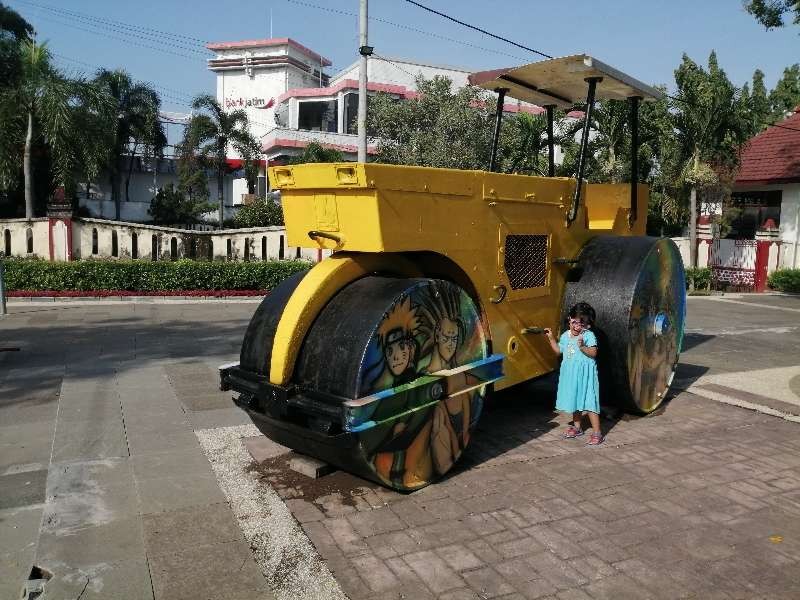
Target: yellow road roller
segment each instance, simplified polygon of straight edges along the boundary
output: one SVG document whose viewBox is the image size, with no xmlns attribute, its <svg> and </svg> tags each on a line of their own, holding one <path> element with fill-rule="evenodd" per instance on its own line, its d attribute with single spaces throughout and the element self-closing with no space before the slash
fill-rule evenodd
<svg viewBox="0 0 800 600">
<path fill-rule="evenodd" d="M 488 393 L 552 373 L 558 364 L 541 329 L 560 329 L 568 306 L 583 300 L 595 307 L 602 402 L 612 402 L 633 413 L 646 414 L 658 407 L 670 386 L 682 342 L 685 314 L 685 275 L 680 255 L 672 240 L 644 236 L 649 192 L 644 184 L 587 184 L 583 178 L 590 129 L 584 126 L 576 178 L 554 177 L 553 112 L 585 101 L 586 124 L 597 100 L 626 100 L 630 107 L 634 175 L 637 171 L 639 103 L 657 98 L 660 92 L 591 57 L 579 55 L 473 74 L 470 82 L 499 94 L 491 162 L 486 172 L 356 163 L 318 164 L 272 167 L 269 178 L 281 192 L 289 245 L 333 250 L 328 258 L 280 283 L 259 305 L 244 335 L 239 364 L 220 367 L 221 388 L 239 392 L 235 400 L 266 436 L 286 446 L 397 490 L 413 491 L 448 473 L 470 442 Z M 548 114 L 549 178 L 493 173 L 505 96 L 544 106 Z"/>
</svg>

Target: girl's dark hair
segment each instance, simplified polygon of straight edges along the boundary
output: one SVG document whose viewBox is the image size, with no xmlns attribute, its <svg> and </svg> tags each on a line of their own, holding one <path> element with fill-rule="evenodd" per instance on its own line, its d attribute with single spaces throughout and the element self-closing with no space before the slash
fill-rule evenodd
<svg viewBox="0 0 800 600">
<path fill-rule="evenodd" d="M 590 327 L 594 326 L 596 315 L 595 311 L 591 305 L 585 302 L 577 302 L 569 311 L 568 316 L 571 318 L 580 318 L 585 321 Z"/>
</svg>

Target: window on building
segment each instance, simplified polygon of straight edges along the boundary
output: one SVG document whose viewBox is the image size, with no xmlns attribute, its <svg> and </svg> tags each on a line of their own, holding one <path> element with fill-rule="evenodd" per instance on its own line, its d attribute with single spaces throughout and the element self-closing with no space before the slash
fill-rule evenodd
<svg viewBox="0 0 800 600">
<path fill-rule="evenodd" d="M 118 242 L 118 235 L 116 230 L 112 230 L 112 241 L 111 239 L 112 244 L 111 255 L 114 257 L 118 257 L 119 253 Z"/>
<path fill-rule="evenodd" d="M 32 228 L 26 228 L 26 251 L 29 255 L 33 253 L 33 233 Z"/>
<path fill-rule="evenodd" d="M 771 219 L 776 227 L 780 225 L 780 213 L 782 197 L 782 190 L 763 191 L 736 192 L 732 194 L 730 205 L 725 211 L 730 227 L 726 237 L 737 239 L 754 239 L 756 232 Z"/>
<path fill-rule="evenodd" d="M 245 237 L 244 242 L 244 260 L 249 262 L 250 258 L 250 239 Z"/>
<path fill-rule="evenodd" d="M 346 133 L 351 134 L 357 134 L 358 97 L 358 93 L 352 92 L 344 95 L 344 128 Z"/>
<path fill-rule="evenodd" d="M 299 259 L 301 258 L 301 249 L 302 248 L 298 247 L 296 249 L 296 258 Z"/>
<path fill-rule="evenodd" d="M 134 231 L 131 235 L 131 256 L 134 260 L 138 258 L 138 235 Z"/>
<path fill-rule="evenodd" d="M 172 237 L 170 243 L 170 256 L 171 260 L 176 260 L 178 257 L 178 252 L 177 241 L 176 237 Z"/>
<path fill-rule="evenodd" d="M 210 236 L 208 239 L 207 250 L 207 258 L 209 261 L 213 261 L 214 257 L 214 249 L 213 240 Z"/>
<path fill-rule="evenodd" d="M 337 100 L 331 100 L 329 101 L 303 101 L 298 103 L 298 128 L 301 130 L 307 130 L 329 132 L 337 132 Z"/>
<path fill-rule="evenodd" d="M 231 239 L 227 239 L 227 243 L 226 254 L 228 260 L 231 260 L 233 256 L 232 240 Z"/>
<path fill-rule="evenodd" d="M 283 260 L 284 256 L 284 236 L 280 234 L 279 239 L 279 245 L 278 258 Z"/>
<path fill-rule="evenodd" d="M 11 256 L 11 232 L 9 229 L 5 229 L 4 234 L 4 256 Z"/>
<path fill-rule="evenodd" d="M 91 252 L 94 256 L 98 254 L 98 232 L 96 228 L 92 228 L 92 247 Z"/>
<path fill-rule="evenodd" d="M 197 239 L 194 237 L 192 237 L 189 242 L 189 256 L 191 259 L 195 259 L 197 254 Z"/>
<path fill-rule="evenodd" d="M 158 261 L 159 249 L 159 242 L 157 234 L 153 234 L 151 237 L 151 261 Z"/>
<path fill-rule="evenodd" d="M 267 238 L 266 236 L 262 236 L 261 241 L 261 256 L 262 260 L 266 260 L 267 258 Z"/>
</svg>

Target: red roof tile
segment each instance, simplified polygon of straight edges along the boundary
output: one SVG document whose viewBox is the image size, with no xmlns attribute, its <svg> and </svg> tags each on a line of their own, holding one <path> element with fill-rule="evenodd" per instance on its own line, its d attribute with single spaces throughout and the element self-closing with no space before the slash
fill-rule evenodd
<svg viewBox="0 0 800 600">
<path fill-rule="evenodd" d="M 736 184 L 770 184 L 800 182 L 800 110 L 799 106 L 792 115 L 777 125 L 770 127 L 747 142 L 742 153 L 740 169 L 736 180 Z"/>
</svg>

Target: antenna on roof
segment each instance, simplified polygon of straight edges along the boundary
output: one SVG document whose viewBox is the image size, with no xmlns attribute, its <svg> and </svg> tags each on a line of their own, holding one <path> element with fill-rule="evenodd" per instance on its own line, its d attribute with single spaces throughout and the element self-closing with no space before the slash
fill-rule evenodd
<svg viewBox="0 0 800 600">
<path fill-rule="evenodd" d="M 269 38 L 272 39 L 273 35 L 273 14 L 272 7 L 270 7 L 269 13 L 270 17 L 269 22 Z"/>
</svg>

